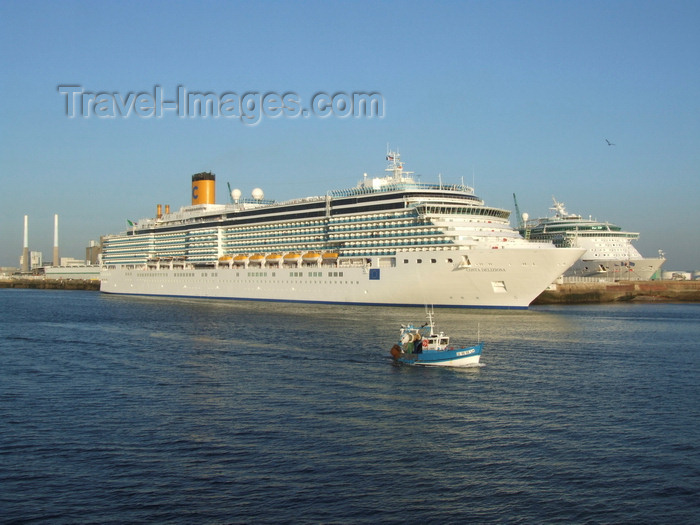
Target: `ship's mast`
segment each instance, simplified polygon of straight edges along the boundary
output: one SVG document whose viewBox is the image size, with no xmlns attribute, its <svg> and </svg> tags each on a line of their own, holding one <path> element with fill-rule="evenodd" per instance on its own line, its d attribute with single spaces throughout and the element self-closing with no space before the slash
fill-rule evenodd
<svg viewBox="0 0 700 525">
<path fill-rule="evenodd" d="M 400 159 L 400 153 L 398 151 L 392 151 L 387 147 L 386 159 L 388 163 L 385 171 L 392 174 L 387 177 L 392 179 L 396 182 L 399 182 L 405 179 L 407 175 L 413 174 L 413 172 L 405 171 L 403 169 L 403 165 Z"/>
<path fill-rule="evenodd" d="M 428 319 L 428 323 L 425 324 L 430 328 L 430 335 L 431 337 L 435 335 L 434 328 L 434 310 L 432 304 L 429 310 L 426 304 L 426 316 Z"/>
<path fill-rule="evenodd" d="M 567 213 L 566 212 L 564 205 L 564 203 L 560 202 L 559 203 L 553 195 L 552 197 L 554 205 L 553 207 L 550 207 L 550 211 L 551 210 L 555 211 L 555 215 L 559 218 L 566 218 Z"/>
</svg>

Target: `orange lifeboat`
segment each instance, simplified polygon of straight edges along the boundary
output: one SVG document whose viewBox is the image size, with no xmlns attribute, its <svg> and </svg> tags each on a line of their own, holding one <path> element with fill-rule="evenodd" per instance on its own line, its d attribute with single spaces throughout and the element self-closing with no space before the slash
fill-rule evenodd
<svg viewBox="0 0 700 525">
<path fill-rule="evenodd" d="M 248 259 L 248 255 L 242 254 L 238 254 L 240 255 L 236 255 L 233 259 L 234 264 L 239 265 L 244 265 Z"/>
<path fill-rule="evenodd" d="M 274 253 L 267 255 L 265 258 L 266 264 L 270 265 L 279 264 L 279 263 L 282 259 L 282 255 L 278 253 Z"/>
<path fill-rule="evenodd" d="M 262 254 L 255 254 L 250 257 L 250 264 L 254 264 L 261 265 L 265 258 L 266 257 Z"/>
<path fill-rule="evenodd" d="M 294 252 L 290 252 L 290 253 L 285 254 L 283 258 L 284 259 L 284 263 L 291 264 L 296 264 L 300 258 L 302 256 L 298 253 Z"/>
<path fill-rule="evenodd" d="M 233 257 L 230 255 L 224 255 L 218 258 L 218 265 L 231 267 L 233 262 Z"/>
<path fill-rule="evenodd" d="M 306 263 L 314 263 L 318 261 L 321 257 L 321 256 L 322 255 L 317 252 L 308 252 L 303 255 L 303 261 Z"/>
</svg>

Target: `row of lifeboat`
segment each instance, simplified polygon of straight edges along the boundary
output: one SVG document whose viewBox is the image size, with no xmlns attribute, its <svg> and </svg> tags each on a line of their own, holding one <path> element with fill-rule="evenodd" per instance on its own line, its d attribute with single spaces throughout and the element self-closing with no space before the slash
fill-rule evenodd
<svg viewBox="0 0 700 525">
<path fill-rule="evenodd" d="M 250 255 L 246 254 L 239 254 L 234 256 L 226 255 L 219 258 L 219 263 L 241 266 L 250 265 L 262 266 L 264 264 L 270 266 L 278 266 L 281 264 L 285 264 L 297 266 L 301 262 L 308 264 L 318 264 L 319 262 L 329 264 L 337 262 L 339 254 L 335 252 L 308 252 L 303 254 L 296 252 L 290 252 L 285 254 L 277 253 L 264 254 L 258 253 Z"/>
</svg>

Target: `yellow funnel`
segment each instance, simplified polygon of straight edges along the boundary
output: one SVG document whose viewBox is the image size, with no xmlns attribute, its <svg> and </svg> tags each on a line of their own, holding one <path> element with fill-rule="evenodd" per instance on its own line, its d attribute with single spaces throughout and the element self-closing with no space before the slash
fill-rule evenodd
<svg viewBox="0 0 700 525">
<path fill-rule="evenodd" d="M 205 204 L 215 204 L 215 174 L 208 172 L 202 172 L 192 176 L 192 205 Z"/>
</svg>

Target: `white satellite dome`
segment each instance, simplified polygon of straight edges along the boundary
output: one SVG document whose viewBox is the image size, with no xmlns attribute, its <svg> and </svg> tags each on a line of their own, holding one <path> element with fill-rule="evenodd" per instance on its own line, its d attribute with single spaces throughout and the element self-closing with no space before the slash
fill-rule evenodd
<svg viewBox="0 0 700 525">
<path fill-rule="evenodd" d="M 231 196 L 233 199 L 233 200 L 237 202 L 240 198 L 242 194 L 241 190 L 236 188 L 231 191 Z"/>
<path fill-rule="evenodd" d="M 258 200 L 258 201 L 263 199 L 264 198 L 264 194 L 263 190 L 259 188 L 256 188 L 252 190 L 252 195 L 253 199 Z"/>
<path fill-rule="evenodd" d="M 527 221 L 529 219 L 529 215 L 526 211 L 525 213 L 522 213 L 522 217 L 523 221 Z"/>
</svg>

